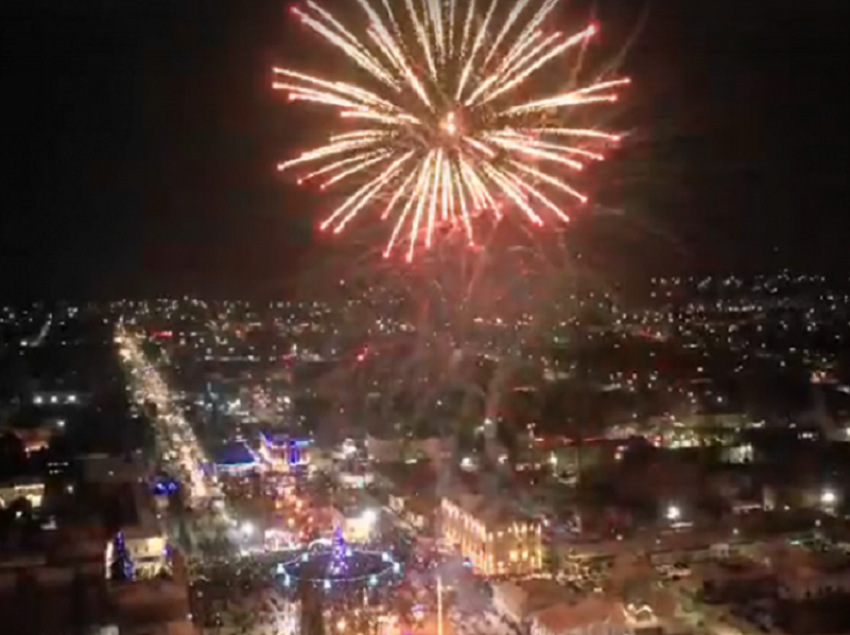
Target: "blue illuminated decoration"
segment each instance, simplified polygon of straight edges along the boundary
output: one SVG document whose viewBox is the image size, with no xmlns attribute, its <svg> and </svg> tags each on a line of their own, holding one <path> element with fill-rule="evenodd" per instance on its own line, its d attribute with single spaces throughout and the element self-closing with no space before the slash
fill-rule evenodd
<svg viewBox="0 0 850 635">
<path fill-rule="evenodd" d="M 363 584 L 374 589 L 384 577 L 391 585 L 400 578 L 402 567 L 389 553 L 359 548 L 347 545 L 340 529 L 336 529 L 331 539 L 322 539 L 293 553 L 291 559 L 277 564 L 271 569 L 285 587 L 297 587 L 299 581 L 311 584 L 327 591 L 338 586 L 343 588 L 351 584 Z"/>
<path fill-rule="evenodd" d="M 350 557 L 351 553 L 347 548 L 342 532 L 341 528 L 337 527 L 334 533 L 332 545 L 332 553 L 330 565 L 330 571 L 332 575 L 337 576 L 344 574 L 346 570 L 346 557 Z"/>
<path fill-rule="evenodd" d="M 289 441 L 288 452 L 288 461 L 289 465 L 299 465 L 301 462 L 301 452 L 297 442 L 293 441 Z"/>
<path fill-rule="evenodd" d="M 221 471 L 241 471 L 250 469 L 256 467 L 260 460 L 253 451 L 243 442 L 235 442 L 226 444 L 219 449 L 216 454 L 216 470 Z"/>
<path fill-rule="evenodd" d="M 153 489 L 154 495 L 165 496 L 169 496 L 174 494 L 178 491 L 179 484 L 175 479 L 161 478 L 155 482 Z"/>
<path fill-rule="evenodd" d="M 122 532 L 118 532 L 113 541 L 112 548 L 112 561 L 110 565 L 110 576 L 113 580 L 120 581 L 132 581 L 135 577 L 135 565 L 126 547 L 124 537 Z"/>
</svg>

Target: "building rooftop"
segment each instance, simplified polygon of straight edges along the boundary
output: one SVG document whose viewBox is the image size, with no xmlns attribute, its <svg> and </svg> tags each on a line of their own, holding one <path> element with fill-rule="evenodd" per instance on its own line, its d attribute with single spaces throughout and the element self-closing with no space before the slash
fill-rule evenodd
<svg viewBox="0 0 850 635">
<path fill-rule="evenodd" d="M 844 574 L 850 572 L 850 559 L 844 554 L 835 552 L 823 553 L 798 548 L 789 550 L 785 558 L 774 561 L 774 566 L 779 575 L 794 575 L 798 577 L 817 577 L 829 575 Z"/>
<path fill-rule="evenodd" d="M 627 621 L 625 609 L 621 603 L 605 599 L 590 597 L 576 604 L 557 604 L 541 611 L 536 616 L 536 622 L 553 633 L 564 632 L 603 622 L 607 622 L 625 625 Z"/>
<path fill-rule="evenodd" d="M 712 561 L 704 563 L 699 567 L 700 576 L 705 580 L 726 581 L 760 579 L 770 574 L 769 569 L 758 562 L 744 559 L 725 561 Z"/>
<path fill-rule="evenodd" d="M 447 500 L 474 517 L 480 522 L 491 527 L 508 525 L 520 521 L 536 521 L 526 512 L 519 507 L 515 501 L 507 499 L 494 500 L 478 494 L 461 494 Z"/>
<path fill-rule="evenodd" d="M 114 500 L 117 505 L 116 517 L 110 520 L 118 523 L 118 527 L 112 529 L 120 528 L 127 538 L 135 538 L 139 539 L 159 536 L 163 533 L 154 508 L 152 496 L 143 483 L 123 484 L 119 491 L 115 492 Z"/>
<path fill-rule="evenodd" d="M 228 466 L 251 465 L 256 463 L 256 456 L 246 444 L 239 442 L 237 443 L 229 443 L 218 448 L 215 452 L 215 464 L 222 466 Z"/>
<path fill-rule="evenodd" d="M 397 463 L 383 463 L 375 466 L 375 470 L 382 478 L 391 483 L 394 494 L 402 496 L 418 495 L 424 490 L 433 490 L 438 480 L 438 475 L 430 462 L 419 461 L 413 464 Z"/>
<path fill-rule="evenodd" d="M 552 606 L 573 600 L 573 594 L 569 590 L 553 581 L 543 579 L 537 580 L 530 580 L 514 582 L 510 581 L 499 584 L 499 593 L 509 598 L 512 604 L 523 606 L 523 610 L 526 614 L 537 613 Z"/>
<path fill-rule="evenodd" d="M 146 467 L 140 455 L 118 456 L 100 453 L 87 455 L 80 460 L 83 481 L 96 484 L 109 483 L 127 483 L 138 482 L 146 476 Z"/>
</svg>

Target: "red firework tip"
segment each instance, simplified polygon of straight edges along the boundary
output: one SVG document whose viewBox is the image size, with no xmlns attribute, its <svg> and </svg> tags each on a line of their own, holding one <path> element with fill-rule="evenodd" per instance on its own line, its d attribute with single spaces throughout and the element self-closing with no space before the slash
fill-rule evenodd
<svg viewBox="0 0 850 635">
<path fill-rule="evenodd" d="M 595 23 L 590 23 L 587 29 L 587 35 L 590 36 L 597 34 L 600 30 L 598 25 Z"/>
<path fill-rule="evenodd" d="M 296 180 L 296 184 L 300 186 L 301 185 L 303 184 L 304 180 L 303 178 L 299 178 Z"/>
<path fill-rule="evenodd" d="M 289 10 L 291 14 L 296 15 L 300 15 L 301 13 L 299 6 L 295 4 L 294 4 L 292 5 L 291 5 Z"/>
<path fill-rule="evenodd" d="M 413 254 L 410 254 L 410 253 L 406 256 L 406 260 L 408 263 L 412 262 L 413 258 Z"/>
</svg>

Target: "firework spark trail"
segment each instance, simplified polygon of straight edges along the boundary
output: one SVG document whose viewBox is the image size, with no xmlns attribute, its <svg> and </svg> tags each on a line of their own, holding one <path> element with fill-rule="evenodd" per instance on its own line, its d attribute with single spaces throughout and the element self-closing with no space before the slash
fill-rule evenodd
<svg viewBox="0 0 850 635">
<path fill-rule="evenodd" d="M 413 259 L 418 243 L 430 248 L 443 223 L 462 229 L 470 245 L 475 243 L 475 218 L 484 211 L 499 219 L 504 201 L 538 227 L 548 215 L 562 223 L 570 220 L 566 208 L 584 203 L 588 198 L 568 182 L 570 175 L 580 172 L 588 161 L 602 161 L 605 149 L 619 141 L 621 136 L 590 127 L 577 127 L 577 108 L 588 111 L 617 100 L 617 91 L 629 80 L 605 78 L 543 97 L 527 87 L 532 76 L 553 60 L 583 46 L 598 32 L 594 24 L 572 35 L 544 31 L 545 23 L 560 0 L 515 0 L 499 8 L 505 19 L 497 18 L 498 0 L 406 0 L 402 2 L 356 0 L 366 19 L 366 29 L 351 28 L 313 0 L 291 10 L 302 23 L 342 53 L 365 75 L 363 82 L 343 82 L 276 67 L 274 88 L 286 91 L 290 100 L 320 104 L 334 109 L 357 129 L 329 136 L 326 144 L 277 165 L 280 171 L 314 162 L 316 168 L 298 178 L 299 184 L 318 181 L 320 189 L 350 181 L 363 180 L 319 226 L 338 233 L 369 207 L 384 206 L 380 218 L 392 222 L 392 232 L 383 255 L 389 256 L 397 245 L 406 244 L 407 259 Z M 555 195 L 567 194 L 562 204 Z"/>
</svg>

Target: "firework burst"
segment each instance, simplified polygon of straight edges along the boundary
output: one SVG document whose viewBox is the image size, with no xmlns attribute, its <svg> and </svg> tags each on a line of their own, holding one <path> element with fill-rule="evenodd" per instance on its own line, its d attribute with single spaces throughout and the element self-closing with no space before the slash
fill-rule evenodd
<svg viewBox="0 0 850 635">
<path fill-rule="evenodd" d="M 323 221 L 320 228 L 340 232 L 363 211 L 378 208 L 378 215 L 392 224 L 384 256 L 403 243 L 410 261 L 418 245 L 430 247 L 440 226 L 461 226 L 470 244 L 475 242 L 475 219 L 484 212 L 500 218 L 504 202 L 538 226 L 548 216 L 562 223 L 570 220 L 565 209 L 588 200 L 569 179 L 590 161 L 602 160 L 604 149 L 619 140 L 618 135 L 590 127 L 571 127 L 575 110 L 617 101 L 616 92 L 628 79 L 608 79 L 546 95 L 526 89 L 526 81 L 548 63 L 574 49 L 581 49 L 597 30 L 593 25 L 571 35 L 542 30 L 559 0 L 514 0 L 500 19 L 496 17 L 497 0 L 407 0 L 397 3 L 356 0 L 369 23 L 364 33 L 356 33 L 312 0 L 292 10 L 302 23 L 340 50 L 369 77 L 365 83 L 344 82 L 276 67 L 274 87 L 288 92 L 289 100 L 311 102 L 338 109 L 342 117 L 357 124 L 354 130 L 331 135 L 325 144 L 278 165 L 278 169 L 313 166 L 298 178 L 299 183 L 318 182 L 321 189 L 336 185 L 355 184 L 340 205 Z"/>
</svg>

